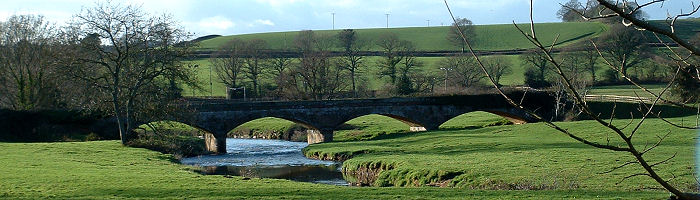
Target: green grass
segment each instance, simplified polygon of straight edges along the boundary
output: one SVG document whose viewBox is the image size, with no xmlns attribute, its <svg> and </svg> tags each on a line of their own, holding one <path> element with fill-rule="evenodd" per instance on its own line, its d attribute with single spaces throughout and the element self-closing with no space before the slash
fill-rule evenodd
<svg viewBox="0 0 700 200">
<path fill-rule="evenodd" d="M 683 39 L 688 40 L 695 37 L 696 38 L 700 32 L 700 19 L 696 18 L 694 19 L 683 19 L 675 21 L 675 32 L 679 37 Z M 668 26 L 668 22 L 660 20 L 651 21 L 651 24 L 657 26 L 667 28 Z M 645 35 L 649 42 L 654 42 L 658 43 L 658 39 L 650 32 L 644 32 Z M 664 36 L 660 37 L 666 42 L 671 42 L 671 40 Z"/>
<path fill-rule="evenodd" d="M 438 26 L 434 27 L 422 27 L 394 28 L 386 29 L 382 28 L 368 29 L 356 29 L 359 39 L 368 40 L 373 40 L 388 32 L 394 33 L 398 35 L 400 39 L 409 40 L 415 43 L 418 50 L 425 51 L 458 50 L 458 48 L 450 43 L 447 39 L 449 28 L 448 26 Z M 477 25 L 475 31 L 477 36 L 474 42 L 476 50 L 495 50 L 528 49 L 533 47 L 512 24 L 500 24 L 498 25 Z M 576 22 L 572 23 L 544 23 L 536 24 L 539 38 L 544 42 L 553 42 L 555 37 L 559 34 L 558 44 L 569 44 L 587 38 L 594 37 L 607 30 L 606 26 L 600 23 L 592 22 Z M 294 48 L 294 40 L 298 33 L 296 30 L 292 32 L 284 32 L 264 33 L 224 36 L 205 40 L 200 43 L 200 49 L 215 49 L 229 41 L 233 38 L 239 38 L 243 40 L 260 39 L 267 41 L 272 49 Z M 339 30 L 317 30 L 315 34 L 324 35 L 335 35 Z M 529 29 L 529 24 L 520 24 L 521 28 Z M 380 50 L 376 46 L 369 50 Z"/>
<path fill-rule="evenodd" d="M 336 155 L 355 155 L 352 159 L 345 161 L 343 166 L 347 171 L 374 165 L 392 166 L 393 169 L 381 172 L 376 185 L 416 186 L 430 184 L 444 180 L 439 176 L 447 174 L 457 175 L 449 184 L 457 187 L 474 188 L 493 188 L 495 183 L 531 186 L 540 186 L 557 189 L 577 189 L 607 191 L 662 191 L 654 181 L 647 177 L 635 177 L 617 184 L 625 176 L 641 172 L 641 168 L 637 166 L 626 167 L 609 174 L 599 174 L 632 159 L 628 154 L 614 152 L 592 148 L 575 141 L 539 123 L 456 130 L 449 130 L 407 134 L 386 139 L 367 141 L 335 142 L 311 145 L 304 151 L 308 155 L 320 155 L 324 157 L 337 157 Z M 697 186 L 693 177 L 694 169 L 694 148 L 697 136 L 694 130 L 669 129 L 661 120 L 649 120 L 636 136 L 635 143 L 642 147 L 647 143 L 654 143 L 657 135 L 673 131 L 662 145 L 644 156 L 651 161 L 659 161 L 677 153 L 676 157 L 668 164 L 657 168 L 663 176 L 670 177 L 672 172 L 679 177 L 671 183 L 686 191 L 694 191 Z M 606 135 L 610 134 L 604 128 L 592 121 L 558 123 L 563 127 L 594 141 L 605 143 Z M 621 145 L 621 141 L 617 140 L 613 137 L 610 144 Z M 625 124 L 628 120 L 617 120 L 617 124 Z M 687 117 L 686 122 L 695 118 Z M 678 122 L 680 118 L 671 119 Z"/>
<path fill-rule="evenodd" d="M 406 179 L 406 175 L 425 174 L 428 179 L 432 171 L 463 172 L 454 179 L 461 181 L 457 188 L 345 187 L 313 184 L 271 179 L 253 179 L 245 180 L 241 177 L 205 176 L 193 172 L 191 167 L 180 165 L 172 162 L 173 156 L 143 149 L 123 147 L 116 141 L 68 143 L 0 143 L 4 154 L 0 160 L 0 199 L 16 199 L 20 198 L 37 199 L 112 199 L 116 198 L 159 199 L 366 199 L 569 199 L 662 199 L 669 195 L 664 191 L 647 189 L 656 185 L 647 178 L 633 178 L 619 185 L 614 185 L 622 176 L 640 170 L 633 167 L 608 175 L 595 174 L 628 160 L 626 155 L 589 148 L 555 133 L 541 124 L 520 125 L 406 134 L 387 139 L 350 142 L 335 142 L 310 146 L 308 152 L 340 153 L 362 149 L 371 150 L 370 153 L 358 155 L 344 164 L 348 168 L 368 162 L 395 163 L 395 169 L 383 172 L 381 176 L 386 183 Z M 692 151 L 695 135 L 687 131 L 677 131 L 653 154 L 649 154 L 650 159 L 658 160 L 663 153 L 679 152 L 671 164 L 661 167 L 663 174 L 673 171 L 681 176 L 673 182 L 684 187 L 694 183 L 686 172 L 693 170 Z M 577 183 L 578 189 L 567 189 L 532 191 L 488 190 L 469 189 L 471 180 L 476 183 L 490 183 L 484 180 L 501 180 L 507 182 L 522 182 L 552 184 L 557 181 L 561 184 Z M 474 115 L 463 115 L 461 120 L 449 123 L 468 125 L 472 119 L 478 123 L 488 123 L 493 116 L 478 113 Z M 566 127 L 583 131 L 585 135 L 598 136 L 590 121 L 562 124 Z M 652 121 L 641 136 L 647 139 L 658 130 L 656 121 Z M 363 121 L 359 118 L 351 121 Z"/>
<path fill-rule="evenodd" d="M 595 95 L 609 95 L 626 96 L 635 97 L 638 95 L 641 97 L 648 97 L 650 98 L 654 96 L 646 92 L 633 85 L 614 85 L 612 86 L 598 86 L 590 88 L 588 94 Z M 659 94 L 666 86 L 666 84 L 644 84 L 642 86 L 657 94 Z M 666 91 L 664 97 L 667 97 L 670 91 Z"/>
</svg>

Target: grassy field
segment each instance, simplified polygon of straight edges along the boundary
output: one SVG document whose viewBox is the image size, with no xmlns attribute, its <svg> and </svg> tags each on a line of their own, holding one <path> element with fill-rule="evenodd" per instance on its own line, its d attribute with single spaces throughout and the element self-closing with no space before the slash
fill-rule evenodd
<svg viewBox="0 0 700 200">
<path fill-rule="evenodd" d="M 389 32 L 397 34 L 401 39 L 413 41 L 419 51 L 461 50 L 446 39 L 449 32 L 449 26 L 436 26 L 434 27 L 424 27 L 357 29 L 358 37 L 364 40 L 372 40 L 383 34 Z M 544 43 L 551 43 L 559 33 L 559 39 L 557 45 L 563 46 L 594 37 L 598 36 L 608 30 L 607 26 L 601 23 L 593 22 L 570 22 L 566 23 L 539 23 L 535 25 L 539 39 Z M 477 25 L 475 31 L 477 36 L 474 40 L 475 50 L 495 50 L 528 49 L 533 47 L 517 30 L 512 24 L 500 24 L 496 25 Z M 298 33 L 297 31 L 286 32 L 261 33 L 225 36 L 205 40 L 200 43 L 200 49 L 205 50 L 215 49 L 233 38 L 239 38 L 243 40 L 260 39 L 267 41 L 272 49 L 294 48 L 294 40 Z M 697 36 L 700 25 L 700 19 L 681 19 L 676 22 L 676 32 L 682 39 L 689 39 Z M 315 30 L 316 34 L 323 35 L 333 35 L 341 30 Z M 645 32 L 648 42 L 659 42 L 652 34 Z M 666 22 L 658 20 L 650 23 L 660 26 L 667 26 Z M 520 27 L 527 31 L 530 24 L 519 24 Z M 369 50 L 379 50 L 376 46 Z"/>
<path fill-rule="evenodd" d="M 192 64 L 198 65 L 197 72 L 197 78 L 202 84 L 204 91 L 198 91 L 185 87 L 184 92 L 184 96 L 216 96 L 221 97 L 225 96 L 225 85 L 220 80 L 213 69 L 209 59 L 196 59 L 198 60 L 187 61 Z M 378 77 L 379 69 L 376 64 L 382 57 L 367 57 L 364 60 L 366 66 L 359 71 L 357 75 L 358 81 L 358 85 L 365 85 L 372 90 L 377 90 L 381 89 L 383 85 L 387 83 L 387 80 Z M 524 82 L 524 74 L 525 68 L 517 55 L 506 55 L 502 56 L 506 62 L 510 63 L 512 68 L 512 72 L 502 78 L 501 84 L 506 85 L 522 85 Z M 435 74 L 441 78 L 444 76 L 444 72 L 440 70 L 439 62 L 445 58 L 437 57 L 421 57 L 417 59 L 424 63 L 417 69 L 419 73 Z M 265 76 L 261 79 L 263 84 L 273 84 L 274 82 L 271 76 Z M 244 78 L 242 83 L 250 83 L 251 81 Z M 442 88 L 443 85 L 441 81 L 436 87 Z M 209 84 L 210 81 L 210 68 L 211 70 L 211 88 Z M 487 58 L 492 56 L 486 56 L 481 58 Z"/>
<path fill-rule="evenodd" d="M 422 27 L 394 28 L 386 29 L 382 28 L 368 29 L 357 29 L 356 31 L 359 38 L 363 40 L 373 40 L 388 32 L 397 34 L 400 39 L 408 40 L 414 42 L 418 50 L 425 51 L 458 50 L 458 48 L 450 43 L 447 39 L 449 28 L 448 26 L 438 26 L 434 27 Z M 475 45 L 475 49 L 480 50 L 495 50 L 528 49 L 533 47 L 517 30 L 512 24 L 500 24 L 498 25 L 477 25 L 475 29 L 476 34 Z M 587 38 L 594 37 L 607 30 L 606 26 L 600 23 L 594 22 L 574 22 L 572 23 L 544 23 L 536 24 L 538 35 L 543 42 L 553 42 L 554 38 L 559 34 L 558 44 L 561 45 L 569 44 Z M 239 38 L 243 40 L 260 39 L 265 40 L 272 49 L 294 48 L 294 40 L 298 33 L 296 30 L 292 32 L 286 32 L 264 33 L 224 36 L 205 40 L 200 43 L 200 49 L 207 50 L 215 49 L 233 38 Z M 315 34 L 324 35 L 335 35 L 339 30 L 317 30 Z M 529 29 L 529 24 L 520 24 L 521 28 Z M 369 50 L 380 50 L 375 45 Z"/>
<path fill-rule="evenodd" d="M 376 38 L 387 32 L 393 32 L 403 39 L 414 41 L 419 50 L 433 51 L 442 50 L 458 50 L 455 46 L 451 45 L 446 39 L 450 27 L 411 27 L 411 28 L 371 29 L 357 29 L 359 38 Z M 496 50 L 525 49 L 532 48 L 531 44 L 524 39 L 510 23 L 500 25 L 482 25 L 476 26 L 477 37 L 475 41 L 475 48 L 479 50 Z M 545 42 L 553 40 L 556 35 L 560 33 L 559 44 L 564 45 L 573 43 L 601 35 L 607 30 L 607 26 L 600 23 L 587 22 L 585 23 L 545 23 L 536 25 L 540 40 Z M 298 32 L 278 32 L 274 33 L 265 33 L 225 36 L 202 41 L 201 49 L 213 49 L 233 38 L 248 40 L 256 38 L 266 40 L 274 50 L 293 47 L 293 41 Z M 210 78 L 210 62 L 206 59 L 198 59 L 190 62 L 200 66 L 198 70 L 198 76 L 204 86 L 205 91 L 196 91 L 186 88 L 185 95 L 190 96 L 225 96 L 225 86 L 218 81 L 216 74 L 212 71 L 211 77 L 212 87 L 209 86 Z M 369 57 L 364 60 L 367 66 L 358 76 L 361 85 L 367 85 L 370 90 L 377 90 L 381 88 L 387 81 L 377 77 L 378 71 L 376 64 L 380 57 Z M 518 56 L 504 56 L 505 60 L 512 65 L 512 73 L 504 77 L 501 85 L 522 85 L 524 81 L 523 75 L 525 68 Z M 698 31 L 696 27 L 700 27 L 700 20 L 696 19 L 682 20 L 677 22 L 677 32 L 683 38 L 690 38 L 695 36 Z M 442 58 L 418 58 L 425 64 L 418 69 L 423 73 L 435 74 L 441 77 L 442 73 L 438 64 Z M 619 91 L 615 88 L 593 88 L 593 92 L 599 94 L 613 94 Z M 599 60 L 597 75 L 599 79 L 603 77 L 604 72 L 608 67 L 603 64 L 602 60 Z M 334 34 L 339 30 L 319 30 L 317 34 Z M 273 82 L 270 77 L 266 77 L 262 82 L 272 84 Z M 625 90 L 621 95 L 632 95 L 629 90 Z M 660 21 L 652 22 L 662 25 Z M 526 24 L 522 28 L 530 27 Z M 251 82 L 244 79 L 243 82 Z M 378 50 L 375 46 L 373 50 Z"/>
<path fill-rule="evenodd" d="M 629 160 L 627 155 L 589 148 L 552 131 L 541 124 L 513 125 L 480 128 L 501 119 L 494 115 L 478 112 L 463 115 L 444 124 L 445 130 L 420 133 L 396 133 L 366 141 L 353 141 L 345 135 L 345 141 L 311 145 L 306 153 L 341 154 L 360 151 L 366 151 L 345 162 L 344 167 L 351 168 L 372 163 L 384 163 L 393 165 L 394 169 L 382 172 L 380 179 L 382 185 L 409 185 L 435 179 L 434 174 L 449 172 L 460 173 L 453 180 L 455 188 L 416 187 L 345 187 L 294 182 L 285 180 L 216 176 L 205 176 L 195 173 L 192 168 L 174 163 L 172 156 L 143 149 L 123 147 L 116 141 L 69 143 L 0 143 L 4 155 L 0 159 L 0 199 L 45 199 L 49 198 L 62 199 L 149 198 L 170 199 L 174 198 L 201 199 L 442 199 L 660 199 L 669 196 L 646 177 L 633 178 L 620 184 L 614 184 L 624 176 L 639 171 L 638 167 L 629 167 L 611 174 L 596 174 Z M 657 160 L 677 151 L 677 156 L 670 164 L 659 167 L 665 176 L 672 171 L 680 177 L 673 182 L 683 188 L 695 188 L 691 173 L 694 169 L 693 150 L 696 135 L 690 131 L 674 130 L 674 132 L 660 148 L 648 155 L 648 159 Z M 372 115 L 354 119 L 349 122 L 354 131 L 385 131 L 405 128 L 398 121 Z M 588 121 L 561 124 L 599 141 L 603 138 L 599 128 L 588 128 L 594 124 Z M 515 183 L 525 186 L 547 186 L 548 190 L 482 190 L 502 183 Z M 649 140 L 657 133 L 662 132 L 658 121 L 650 121 L 638 142 Z M 344 130 L 337 133 L 339 140 L 343 138 Z"/>
<path fill-rule="evenodd" d="M 638 95 L 641 97 L 653 97 L 653 96 L 633 85 L 614 85 L 612 86 L 598 86 L 590 88 L 589 94 L 596 95 L 608 95 L 629 96 L 635 97 Z M 666 86 L 666 84 L 644 84 L 642 86 L 657 94 L 661 92 Z M 671 93 L 667 91 L 666 94 Z"/>
<path fill-rule="evenodd" d="M 665 197 L 667 193 L 644 191 L 629 192 L 623 191 L 560 190 L 557 191 L 504 191 L 425 187 L 421 188 L 402 188 L 346 187 L 314 184 L 272 179 L 254 179 L 245 180 L 241 177 L 205 176 L 192 172 L 191 168 L 171 162 L 171 156 L 143 149 L 122 147 L 116 140 L 96 142 L 66 143 L 0 143 L 0 147 L 4 154 L 0 160 L 0 199 L 466 199 L 551 199 L 555 198 L 600 199 L 657 199 Z"/>
<path fill-rule="evenodd" d="M 626 167 L 609 174 L 599 174 L 632 159 L 630 155 L 591 148 L 575 141 L 539 123 L 521 125 L 512 125 L 482 128 L 471 128 L 418 133 L 398 134 L 383 140 L 338 142 L 311 145 L 306 150 L 306 154 L 335 157 L 339 154 L 354 155 L 352 159 L 345 161 L 343 166 L 347 171 L 370 166 L 390 166 L 391 169 L 381 172 L 375 185 L 384 186 L 416 186 L 433 184 L 449 180 L 449 185 L 459 187 L 489 189 L 512 186 L 558 189 L 565 190 L 569 189 L 635 191 L 659 190 L 657 184 L 647 177 L 634 177 L 619 183 L 625 176 L 643 171 L 637 166 Z M 645 154 L 646 158 L 653 161 L 659 161 L 676 154 L 673 162 L 656 168 L 665 176 L 671 176 L 671 172 L 678 176 L 672 183 L 687 191 L 694 191 L 698 188 L 693 176 L 695 168 L 694 155 L 696 131 L 676 129 L 669 130 L 661 127 L 669 127 L 659 120 L 650 120 L 644 125 L 635 142 L 643 147 L 647 143 L 653 143 L 657 135 L 669 131 L 673 132 L 662 145 L 651 153 Z M 607 133 L 604 128 L 591 121 L 559 123 L 564 127 L 591 140 L 604 143 Z M 611 144 L 622 144 L 613 138 Z M 443 178 L 450 173 L 452 178 Z M 621 125 L 627 120 L 620 120 Z"/>
</svg>

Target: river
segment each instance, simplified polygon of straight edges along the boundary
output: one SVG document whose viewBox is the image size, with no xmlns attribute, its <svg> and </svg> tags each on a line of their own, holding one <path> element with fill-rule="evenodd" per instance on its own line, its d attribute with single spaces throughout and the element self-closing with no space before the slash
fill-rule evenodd
<svg viewBox="0 0 700 200">
<path fill-rule="evenodd" d="M 316 183 L 338 185 L 349 185 L 343 178 L 341 171 L 341 163 L 329 161 L 316 160 L 307 158 L 303 155 L 301 150 L 308 145 L 306 142 L 294 142 L 278 140 L 243 139 L 227 138 L 227 154 L 221 155 L 206 155 L 195 157 L 183 158 L 180 163 L 202 167 L 200 173 L 211 175 L 225 175 L 242 176 L 252 178 L 274 178 Z"/>
</svg>

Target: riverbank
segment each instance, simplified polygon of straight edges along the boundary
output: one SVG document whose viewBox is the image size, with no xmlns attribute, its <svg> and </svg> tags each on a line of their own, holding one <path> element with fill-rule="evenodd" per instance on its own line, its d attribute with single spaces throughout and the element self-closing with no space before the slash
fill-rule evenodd
<svg viewBox="0 0 700 200">
<path fill-rule="evenodd" d="M 0 159 L 0 199 L 125 199 L 261 199 L 415 199 L 555 199 L 566 198 L 589 199 L 660 199 L 668 196 L 666 192 L 652 191 L 605 191 L 583 190 L 513 191 L 424 187 L 420 188 L 407 188 L 347 187 L 305 183 L 274 179 L 260 179 L 254 178 L 247 180 L 242 177 L 201 175 L 197 173 L 190 167 L 173 162 L 174 158 L 170 155 L 148 150 L 121 146 L 118 141 L 100 141 L 96 142 L 56 143 L 0 143 L 3 154 Z"/>
<path fill-rule="evenodd" d="M 628 154 L 596 149 L 577 142 L 539 123 L 520 125 L 511 125 L 480 128 L 476 127 L 457 130 L 451 130 L 398 134 L 391 138 L 378 140 L 324 143 L 311 145 L 304 150 L 306 156 L 312 158 L 335 160 L 344 160 L 343 173 L 347 180 L 359 185 L 416 187 L 429 186 L 495 190 L 588 190 L 607 191 L 664 191 L 652 179 L 643 176 L 635 177 L 622 181 L 626 176 L 643 172 L 641 168 L 635 165 L 626 167 L 607 174 L 600 174 L 633 159 Z M 671 133 L 659 147 L 644 156 L 651 162 L 658 162 L 676 154 L 675 158 L 667 164 L 658 166 L 658 171 L 665 177 L 677 176 L 671 183 L 685 191 L 697 191 L 697 184 L 693 176 L 695 171 L 694 150 L 697 135 L 696 131 L 672 128 Z M 593 121 L 559 122 L 563 127 L 597 142 L 606 143 L 606 131 Z M 635 142 L 642 147 L 646 144 L 654 144 L 657 140 L 657 136 L 668 132 L 668 125 L 658 119 L 648 119 L 636 136 Z M 694 117 L 669 119 L 677 122 L 694 120 Z M 611 137 L 611 144 L 622 145 L 622 141 L 618 141 Z M 619 123 L 629 123 L 629 120 L 618 120 Z"/>
</svg>

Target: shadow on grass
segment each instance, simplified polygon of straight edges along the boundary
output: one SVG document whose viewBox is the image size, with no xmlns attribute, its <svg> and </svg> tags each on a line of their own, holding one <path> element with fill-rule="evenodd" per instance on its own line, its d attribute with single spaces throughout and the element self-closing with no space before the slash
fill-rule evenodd
<svg viewBox="0 0 700 200">
<path fill-rule="evenodd" d="M 173 156 L 169 154 L 162 154 L 155 157 L 159 160 L 168 161 L 174 163 L 178 163 L 179 165 L 180 161 L 178 159 Z"/>
<path fill-rule="evenodd" d="M 591 32 L 584 34 L 570 39 L 559 42 L 554 45 L 559 45 L 569 42 L 578 40 L 592 35 L 596 33 L 594 32 Z"/>
</svg>

